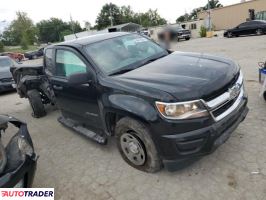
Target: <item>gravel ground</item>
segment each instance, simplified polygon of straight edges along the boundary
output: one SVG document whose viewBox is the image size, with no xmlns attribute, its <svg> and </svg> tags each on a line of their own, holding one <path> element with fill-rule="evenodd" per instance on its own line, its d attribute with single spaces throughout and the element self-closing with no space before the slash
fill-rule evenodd
<svg viewBox="0 0 266 200">
<path fill-rule="evenodd" d="M 55 187 L 56 199 L 73 199 L 114 200 L 141 199 L 146 200 L 183 199 L 211 199 L 266 200 L 266 102 L 258 96 L 260 88 L 258 82 L 257 63 L 266 59 L 266 36 L 255 36 L 228 39 L 223 38 L 201 39 L 196 39 L 179 43 L 172 46 L 179 51 L 190 51 L 211 53 L 232 58 L 240 64 L 244 72 L 246 89 L 249 95 L 249 105 L 250 111 L 246 119 L 231 136 L 228 141 L 212 154 L 205 157 L 187 168 L 174 172 L 161 171 L 155 174 L 148 174 L 133 169 L 122 160 L 116 148 L 114 140 L 110 140 L 109 145 L 101 146 L 63 127 L 56 121 L 60 113 L 50 108 L 47 116 L 40 119 L 31 118 L 31 110 L 27 100 L 19 98 L 16 93 L 8 93 L 0 95 L 0 112 L 10 114 L 27 122 L 37 151 L 40 156 L 36 175 L 33 187 Z M 41 61 L 36 59 L 35 64 Z"/>
</svg>

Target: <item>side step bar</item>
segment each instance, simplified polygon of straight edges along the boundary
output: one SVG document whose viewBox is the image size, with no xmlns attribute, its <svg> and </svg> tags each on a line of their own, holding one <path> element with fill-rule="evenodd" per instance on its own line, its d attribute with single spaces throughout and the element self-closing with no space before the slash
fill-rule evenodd
<svg viewBox="0 0 266 200">
<path fill-rule="evenodd" d="M 59 122 L 65 126 L 87 137 L 95 141 L 100 144 L 104 144 L 103 145 L 107 144 L 107 137 L 102 136 L 82 126 L 78 125 L 77 124 L 75 121 L 67 118 L 65 118 L 62 116 L 61 115 L 58 119 Z"/>
</svg>

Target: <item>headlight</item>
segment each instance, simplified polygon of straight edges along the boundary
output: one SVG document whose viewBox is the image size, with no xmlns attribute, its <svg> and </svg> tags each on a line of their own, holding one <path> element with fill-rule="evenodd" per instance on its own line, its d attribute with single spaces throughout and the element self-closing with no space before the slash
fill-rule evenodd
<svg viewBox="0 0 266 200">
<path fill-rule="evenodd" d="M 202 102 L 199 100 L 195 101 L 193 101 L 177 103 L 168 103 L 156 102 L 156 106 L 159 111 L 165 118 L 172 119 L 186 119 L 197 118 L 202 117 L 210 115 L 209 114 Z"/>
<path fill-rule="evenodd" d="M 18 146 L 21 152 L 24 154 L 31 156 L 33 155 L 33 149 L 32 147 L 24 137 L 18 137 Z"/>
</svg>

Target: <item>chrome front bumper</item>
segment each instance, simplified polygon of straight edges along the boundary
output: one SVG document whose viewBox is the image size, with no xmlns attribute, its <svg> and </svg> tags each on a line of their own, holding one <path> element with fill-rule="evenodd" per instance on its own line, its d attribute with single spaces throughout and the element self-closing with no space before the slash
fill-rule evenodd
<svg viewBox="0 0 266 200">
<path fill-rule="evenodd" d="M 211 115 L 215 121 L 220 121 L 231 113 L 238 107 L 242 100 L 245 96 L 245 91 L 243 81 L 243 75 L 241 71 L 240 72 L 239 76 L 233 87 L 229 88 L 228 91 L 219 96 L 212 100 L 207 102 L 204 102 L 205 105 L 209 111 Z M 219 109 L 222 109 L 222 107 L 226 106 L 230 103 L 231 105 L 226 108 L 225 111 L 217 115 L 213 114 Z"/>
</svg>

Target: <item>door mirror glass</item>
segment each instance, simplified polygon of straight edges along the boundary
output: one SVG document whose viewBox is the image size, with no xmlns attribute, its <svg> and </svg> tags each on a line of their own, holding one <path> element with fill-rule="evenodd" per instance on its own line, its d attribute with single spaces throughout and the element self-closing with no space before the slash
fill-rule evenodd
<svg viewBox="0 0 266 200">
<path fill-rule="evenodd" d="M 68 83 L 71 85 L 80 85 L 88 83 L 91 80 L 89 75 L 86 71 L 85 73 L 83 72 L 79 73 L 71 74 L 72 75 L 68 76 Z"/>
</svg>

